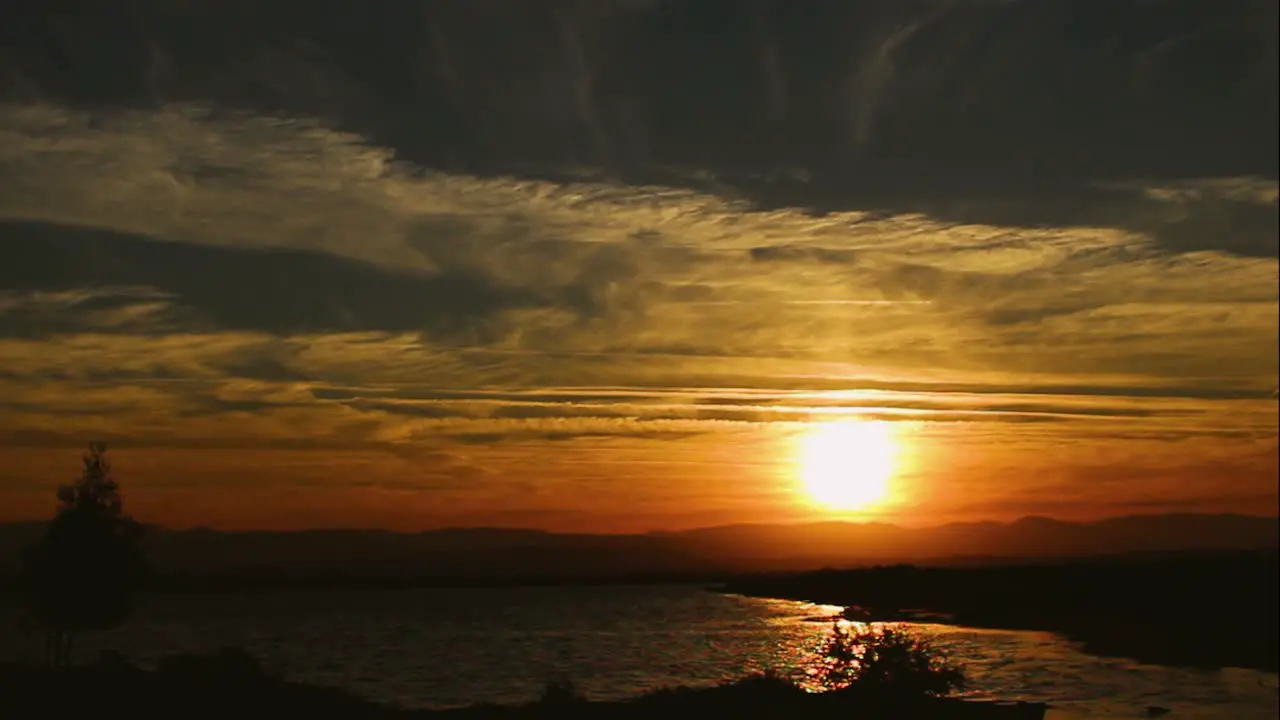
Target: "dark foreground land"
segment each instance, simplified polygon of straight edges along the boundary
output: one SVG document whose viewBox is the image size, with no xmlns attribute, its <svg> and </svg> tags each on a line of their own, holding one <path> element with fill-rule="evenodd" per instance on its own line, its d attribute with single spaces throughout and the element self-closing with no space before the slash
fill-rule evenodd
<svg viewBox="0 0 1280 720">
<path fill-rule="evenodd" d="M 378 705 L 341 690 L 287 682 L 263 673 L 251 657 L 235 649 L 208 656 L 176 656 L 162 662 L 156 670 L 140 670 L 116 656 L 106 655 L 97 664 L 57 670 L 0 664 L 0 717 L 82 718 L 120 713 L 134 720 L 154 718 L 225 718 L 247 713 L 251 717 L 310 717 L 448 720 L 571 718 L 653 718 L 671 712 L 681 717 L 828 718 L 878 720 L 919 718 L 925 720 L 1041 720 L 1047 708 L 1039 704 L 1005 704 L 944 699 L 892 699 L 852 693 L 808 693 L 783 680 L 766 677 L 751 678 L 715 688 L 660 690 L 632 700 L 617 702 L 590 702 L 578 698 L 570 691 L 551 687 L 540 701 L 520 706 L 481 705 L 453 710 L 404 710 Z"/>
<path fill-rule="evenodd" d="M 976 627 L 1050 631 L 1082 643 L 1086 652 L 1153 664 L 1207 668 L 1236 667 L 1277 671 L 1277 552 L 1265 551 L 1166 556 L 1129 556 L 1024 566 L 937 569 L 900 566 L 851 570 L 742 576 L 725 584 L 724 592 L 846 606 L 850 619 L 946 622 Z"/>
</svg>

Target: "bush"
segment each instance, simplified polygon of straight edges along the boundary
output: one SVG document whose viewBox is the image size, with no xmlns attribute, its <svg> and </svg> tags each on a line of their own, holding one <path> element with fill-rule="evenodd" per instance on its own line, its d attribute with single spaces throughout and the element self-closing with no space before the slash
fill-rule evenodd
<svg viewBox="0 0 1280 720">
<path fill-rule="evenodd" d="M 822 663 L 816 675 L 822 686 L 829 690 L 857 692 L 897 698 L 942 697 L 965 687 L 965 677 L 961 667 L 952 663 L 926 640 L 915 636 L 905 629 L 880 626 L 842 624 L 838 619 L 821 651 Z"/>
<path fill-rule="evenodd" d="M 545 683 L 542 694 L 539 700 L 540 704 L 558 706 L 562 705 L 579 704 L 585 702 L 585 698 L 578 690 L 572 680 L 566 677 L 555 678 Z"/>
</svg>

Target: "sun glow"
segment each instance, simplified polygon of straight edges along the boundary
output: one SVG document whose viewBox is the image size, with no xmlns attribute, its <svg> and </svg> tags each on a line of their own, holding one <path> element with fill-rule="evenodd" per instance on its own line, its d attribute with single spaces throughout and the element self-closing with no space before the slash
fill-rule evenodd
<svg viewBox="0 0 1280 720">
<path fill-rule="evenodd" d="M 885 502 L 890 496 L 890 483 L 897 470 L 900 445 L 893 424 L 882 421 L 845 420 L 815 424 L 796 439 L 795 474 L 811 502 L 828 510 L 850 512 L 871 510 Z"/>
</svg>

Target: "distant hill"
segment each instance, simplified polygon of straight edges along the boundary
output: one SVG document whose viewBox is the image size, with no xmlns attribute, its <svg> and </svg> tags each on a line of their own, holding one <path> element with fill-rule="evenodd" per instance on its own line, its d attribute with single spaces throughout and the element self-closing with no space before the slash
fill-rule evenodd
<svg viewBox="0 0 1280 720">
<path fill-rule="evenodd" d="M 730 572 L 854 567 L 896 563 L 950 566 L 990 564 L 1117 554 L 1278 548 L 1280 518 L 1236 515 L 1173 514 L 1123 517 L 1082 524 L 1032 516 L 1010 523 L 961 523 L 922 528 L 905 528 L 889 524 L 832 522 L 792 525 L 739 525 L 633 535 L 569 534 L 510 528 L 465 528 L 406 533 L 371 530 L 320 530 L 289 532 L 226 532 L 207 529 L 174 530 L 151 527 L 146 538 L 148 556 L 160 578 L 218 578 L 254 584 L 275 582 L 438 581 L 497 582 L 519 580 L 624 579 L 679 575 L 708 577 Z M 0 576 L 13 577 L 23 548 L 40 536 L 41 523 L 0 524 Z"/>
<path fill-rule="evenodd" d="M 1142 552 L 1161 552 L 1206 549 L 1255 549 L 1276 547 L 1280 524 L 1277 518 L 1239 515 L 1167 514 L 1127 516 L 1086 523 L 1069 522 L 1040 517 L 1026 517 L 1011 523 L 957 523 L 915 529 L 886 524 L 830 523 L 795 525 L 715 527 L 672 534 L 683 546 L 702 556 L 722 558 L 750 558 L 764 565 L 800 561 L 837 567 L 852 562 L 969 560 L 973 562 L 1001 559 L 1071 557 Z"/>
</svg>

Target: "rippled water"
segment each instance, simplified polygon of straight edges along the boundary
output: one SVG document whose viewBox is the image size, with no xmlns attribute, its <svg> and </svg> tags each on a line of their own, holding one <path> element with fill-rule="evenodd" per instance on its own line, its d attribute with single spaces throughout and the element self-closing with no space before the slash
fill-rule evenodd
<svg viewBox="0 0 1280 720">
<path fill-rule="evenodd" d="M 689 587 L 605 587 L 381 591 L 153 596 L 140 599 L 137 616 L 121 629 L 82 641 L 77 652 L 87 660 L 103 647 L 117 648 L 142 663 L 173 652 L 212 650 L 226 645 L 244 647 L 273 669 L 297 680 L 343 686 L 370 698 L 415 707 L 456 706 L 480 701 L 519 702 L 534 698 L 548 678 L 568 677 L 591 698 L 622 698 L 668 684 L 710 684 L 768 668 L 801 673 L 829 627 L 811 618 L 832 614 L 834 608 L 784 601 L 729 596 Z M 1239 670 L 1198 671 L 1145 666 L 1081 654 L 1072 645 L 1050 634 L 916 625 L 966 666 L 977 696 L 1046 701 L 1066 712 L 1108 717 L 1138 717 L 1147 705 L 1173 708 L 1175 718 L 1275 718 L 1278 712 L 1276 675 Z M 35 653 L 39 644 L 30 636 L 12 644 L 13 651 Z"/>
</svg>

